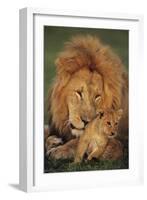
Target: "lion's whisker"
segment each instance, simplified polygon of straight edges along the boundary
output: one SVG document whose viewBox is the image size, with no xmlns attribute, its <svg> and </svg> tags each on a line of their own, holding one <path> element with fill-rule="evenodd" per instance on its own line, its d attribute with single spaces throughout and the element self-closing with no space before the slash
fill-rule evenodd
<svg viewBox="0 0 147 200">
<path fill-rule="evenodd" d="M 64 122 L 64 126 L 68 127 L 70 124 L 69 118 L 68 120 L 67 120 Z"/>
</svg>

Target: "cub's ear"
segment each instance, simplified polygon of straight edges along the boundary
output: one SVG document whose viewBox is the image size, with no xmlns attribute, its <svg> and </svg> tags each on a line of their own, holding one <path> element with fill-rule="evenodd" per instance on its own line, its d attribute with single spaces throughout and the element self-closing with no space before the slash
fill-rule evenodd
<svg viewBox="0 0 147 200">
<path fill-rule="evenodd" d="M 119 120 L 121 118 L 123 114 L 123 110 L 121 109 L 120 108 L 117 112 L 118 118 Z"/>
</svg>

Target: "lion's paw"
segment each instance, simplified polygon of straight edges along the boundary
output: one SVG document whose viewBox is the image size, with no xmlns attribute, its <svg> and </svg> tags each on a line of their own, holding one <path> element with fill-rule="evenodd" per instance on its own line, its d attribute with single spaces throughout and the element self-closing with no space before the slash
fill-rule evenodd
<svg viewBox="0 0 147 200">
<path fill-rule="evenodd" d="M 46 155 L 50 158 L 55 159 L 69 159 L 74 157 L 72 156 L 74 156 L 72 151 L 70 150 L 72 149 L 69 149 L 63 145 L 61 146 L 60 146 L 53 148 L 48 151 L 47 151 Z"/>
<path fill-rule="evenodd" d="M 52 149 L 62 144 L 63 144 L 63 143 L 62 139 L 57 137 L 53 135 L 54 136 L 50 136 L 46 139 L 45 144 L 46 151 L 48 152 Z"/>
</svg>

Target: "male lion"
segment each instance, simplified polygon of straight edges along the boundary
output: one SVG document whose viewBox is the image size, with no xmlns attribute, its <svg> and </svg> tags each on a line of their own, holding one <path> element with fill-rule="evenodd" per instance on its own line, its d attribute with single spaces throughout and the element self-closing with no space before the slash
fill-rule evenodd
<svg viewBox="0 0 147 200">
<path fill-rule="evenodd" d="M 126 71 L 121 61 L 117 55 L 115 55 L 109 47 L 104 45 L 95 37 L 88 35 L 84 36 L 77 36 L 72 38 L 71 41 L 67 42 L 63 51 L 59 55 L 56 61 L 56 75 L 55 80 L 49 93 L 48 103 L 49 125 L 49 135 L 55 135 L 60 138 L 65 143 L 55 148 L 50 152 L 50 156 L 56 159 L 59 158 L 73 158 L 77 147 L 78 140 L 78 136 L 82 135 L 86 124 L 96 117 L 99 109 L 117 109 L 121 107 L 123 110 L 123 115 L 120 123 L 119 132 L 119 139 L 123 140 L 127 138 L 128 126 L 128 80 Z M 108 144 L 107 150 L 110 149 Z"/>
</svg>

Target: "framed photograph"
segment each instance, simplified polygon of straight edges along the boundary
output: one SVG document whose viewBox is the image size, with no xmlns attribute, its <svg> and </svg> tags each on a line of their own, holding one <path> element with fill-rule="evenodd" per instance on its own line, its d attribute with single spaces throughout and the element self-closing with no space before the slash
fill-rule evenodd
<svg viewBox="0 0 147 200">
<path fill-rule="evenodd" d="M 65 189 L 71 189 L 88 188 L 101 186 L 137 184 L 143 183 L 143 106 L 141 101 L 143 80 L 141 78 L 143 74 L 143 21 L 142 16 L 134 15 L 86 12 L 76 11 L 56 11 L 41 9 L 24 8 L 20 10 L 20 188 L 26 192 Z"/>
</svg>

